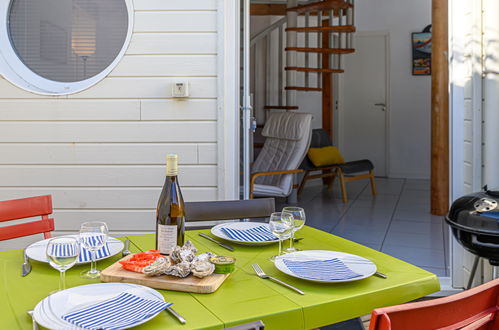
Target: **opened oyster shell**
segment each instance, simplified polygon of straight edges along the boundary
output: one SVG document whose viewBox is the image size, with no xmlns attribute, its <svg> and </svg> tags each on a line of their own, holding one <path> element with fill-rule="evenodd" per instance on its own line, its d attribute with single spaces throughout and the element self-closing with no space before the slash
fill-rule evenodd
<svg viewBox="0 0 499 330">
<path fill-rule="evenodd" d="M 191 268 L 190 263 L 186 262 L 182 262 L 171 266 L 164 271 L 163 270 L 163 274 L 175 276 L 183 278 L 188 276 L 191 272 Z"/>
<path fill-rule="evenodd" d="M 197 250 L 194 246 L 190 241 L 186 241 L 184 245 L 182 247 L 178 246 L 177 245 L 171 254 L 171 257 L 175 264 L 186 262 L 191 263 L 196 257 Z"/>
<path fill-rule="evenodd" d="M 155 276 L 163 274 L 171 265 L 170 259 L 167 257 L 161 257 L 157 259 L 153 262 L 153 263 L 143 268 L 143 273 L 148 276 Z"/>
<path fill-rule="evenodd" d="M 214 272 L 216 266 L 207 260 L 198 260 L 191 263 L 191 271 L 194 276 L 199 278 L 203 278 L 210 275 Z"/>
</svg>

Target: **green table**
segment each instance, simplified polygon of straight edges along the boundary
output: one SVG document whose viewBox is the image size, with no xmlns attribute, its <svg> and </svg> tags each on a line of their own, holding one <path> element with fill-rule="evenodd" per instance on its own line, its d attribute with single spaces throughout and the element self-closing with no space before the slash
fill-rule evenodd
<svg viewBox="0 0 499 330">
<path fill-rule="evenodd" d="M 209 233 L 209 230 L 189 231 L 187 236 L 201 252 L 210 251 L 220 255 L 231 255 L 237 257 L 236 270 L 214 294 L 195 294 L 160 290 L 166 300 L 174 303 L 174 308 L 187 319 L 187 325 L 181 325 L 168 313 L 161 313 L 155 318 L 137 329 L 218 329 L 262 319 L 267 329 L 310 329 L 368 314 L 374 308 L 406 302 L 439 290 L 439 281 L 434 274 L 382 253 L 330 234 L 305 226 L 297 236 L 306 238 L 296 245 L 303 250 L 332 250 L 350 253 L 365 257 L 376 263 L 379 271 L 388 275 L 388 280 L 375 276 L 362 280 L 349 283 L 323 284 L 300 280 L 280 273 L 268 259 L 277 252 L 277 245 L 259 247 L 237 246 L 235 251 L 231 252 L 198 236 L 198 232 Z M 31 309 L 50 292 L 56 290 L 58 285 L 58 272 L 46 264 L 33 261 L 33 271 L 27 276 L 21 278 L 22 250 L 0 252 L 0 329 L 31 329 L 31 321 L 25 310 Z M 273 275 L 303 290 L 306 294 L 302 296 L 271 281 L 258 278 L 250 267 L 257 262 L 267 274 Z M 74 266 L 67 274 L 67 287 L 100 282 L 97 280 L 87 280 L 79 278 L 79 273 L 90 265 Z M 154 235 L 130 236 L 136 245 L 145 250 L 154 248 Z M 102 269 L 118 260 L 120 255 L 98 262 L 98 267 Z M 131 244 L 132 252 L 136 250 Z"/>
</svg>

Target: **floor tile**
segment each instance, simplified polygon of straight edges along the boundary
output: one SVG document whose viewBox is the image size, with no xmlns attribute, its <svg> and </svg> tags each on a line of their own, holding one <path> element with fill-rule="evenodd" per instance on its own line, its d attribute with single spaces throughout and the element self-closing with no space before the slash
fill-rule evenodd
<svg viewBox="0 0 499 330">
<path fill-rule="evenodd" d="M 424 234 L 428 235 L 432 233 L 437 233 L 443 237 L 442 224 L 438 222 L 425 222 L 409 221 L 401 219 L 396 219 L 394 218 L 391 223 L 389 230 L 390 232 L 413 233 L 420 234 Z"/>
<path fill-rule="evenodd" d="M 428 222 L 432 222 L 441 223 L 445 219 L 441 216 L 435 216 L 430 214 L 429 210 L 424 209 L 408 210 L 401 210 L 400 211 L 398 207 L 393 216 L 394 221 L 405 221 Z"/>
<path fill-rule="evenodd" d="M 420 266 L 420 268 L 422 268 L 440 277 L 443 277 L 447 276 L 447 270 L 444 268 L 432 267 L 424 266 Z"/>
<path fill-rule="evenodd" d="M 384 233 L 370 233 L 366 231 L 350 231 L 341 233 L 337 233 L 334 229 L 332 233 L 333 234 L 349 240 L 362 244 L 362 242 L 373 244 L 379 247 L 382 243 L 384 235 Z"/>
<path fill-rule="evenodd" d="M 444 252 L 443 240 L 443 236 L 441 232 L 435 233 L 428 235 L 427 234 L 409 233 L 393 232 L 389 230 L 383 243 L 383 246 L 388 245 L 395 245 L 407 247 L 422 248 L 437 250 Z"/>
<path fill-rule="evenodd" d="M 417 248 L 394 245 L 388 245 L 384 244 L 381 251 L 385 253 L 415 265 L 441 268 L 445 268 L 444 252 L 440 250 L 436 250 L 421 248 Z"/>
</svg>

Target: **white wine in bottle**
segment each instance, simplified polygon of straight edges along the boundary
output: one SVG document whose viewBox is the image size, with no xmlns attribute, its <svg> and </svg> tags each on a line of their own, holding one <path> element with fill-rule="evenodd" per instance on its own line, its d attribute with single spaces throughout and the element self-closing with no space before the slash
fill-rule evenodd
<svg viewBox="0 0 499 330">
<path fill-rule="evenodd" d="M 158 203 L 156 211 L 156 248 L 162 254 L 169 255 L 177 245 L 183 246 L 184 242 L 185 220 L 185 213 L 184 204 L 177 176 L 178 172 L 177 167 L 178 158 L 176 154 L 167 155 L 166 178 Z"/>
</svg>

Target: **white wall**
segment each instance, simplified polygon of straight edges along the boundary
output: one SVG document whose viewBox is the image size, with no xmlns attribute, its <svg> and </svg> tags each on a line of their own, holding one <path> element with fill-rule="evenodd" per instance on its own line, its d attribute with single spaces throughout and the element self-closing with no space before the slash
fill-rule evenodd
<svg viewBox="0 0 499 330">
<path fill-rule="evenodd" d="M 389 113 L 390 139 L 390 151 L 389 176 L 393 177 L 416 178 L 430 178 L 431 96 L 431 76 L 412 76 L 411 71 L 411 33 L 421 31 L 426 25 L 431 24 L 431 0 L 397 0 L 379 0 L 375 1 L 359 0 L 355 2 L 355 24 L 358 31 L 388 31 L 390 38 L 390 61 L 389 65 L 390 87 Z M 348 55 L 344 58 L 348 62 Z"/>
<path fill-rule="evenodd" d="M 237 157 L 234 134 L 237 126 L 237 65 L 238 48 L 234 45 L 238 8 L 229 0 L 197 0 L 179 1 L 135 0 L 135 26 L 130 46 L 122 60 L 107 78 L 85 91 L 65 97 L 44 97 L 21 90 L 0 77 L 0 200 L 4 200 L 52 193 L 57 232 L 75 232 L 81 222 L 93 219 L 103 219 L 115 233 L 135 233 L 154 230 L 155 208 L 164 179 L 166 153 L 179 153 L 180 167 L 180 182 L 185 201 L 237 198 L 236 171 L 231 165 Z M 178 79 L 190 81 L 191 95 L 186 101 L 171 98 L 171 84 Z M 14 243 L 3 243 L 0 248 L 12 248 Z"/>
</svg>

